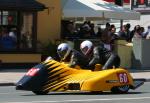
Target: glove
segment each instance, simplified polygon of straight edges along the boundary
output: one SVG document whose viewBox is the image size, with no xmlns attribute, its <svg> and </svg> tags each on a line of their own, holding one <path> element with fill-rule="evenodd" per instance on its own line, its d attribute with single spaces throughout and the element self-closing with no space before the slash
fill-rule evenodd
<svg viewBox="0 0 150 103">
<path fill-rule="evenodd" d="M 47 61 L 52 60 L 54 59 L 50 56 L 48 56 L 45 60 L 45 62 L 49 62 Z"/>
</svg>

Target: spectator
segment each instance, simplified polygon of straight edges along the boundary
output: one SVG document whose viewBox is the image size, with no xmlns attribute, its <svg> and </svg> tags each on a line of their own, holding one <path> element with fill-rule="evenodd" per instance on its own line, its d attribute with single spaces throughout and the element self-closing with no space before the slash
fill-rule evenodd
<svg viewBox="0 0 150 103">
<path fill-rule="evenodd" d="M 132 31 L 131 30 L 130 37 L 131 42 L 133 38 L 135 33 L 136 32 L 139 27 L 140 29 L 140 25 L 136 25 Z"/>
<path fill-rule="evenodd" d="M 113 23 L 111 26 L 110 24 L 110 29 L 113 28 L 115 28 L 115 25 Z"/>
<path fill-rule="evenodd" d="M 141 27 L 137 25 L 135 29 L 133 38 L 142 38 L 141 29 Z"/>
<path fill-rule="evenodd" d="M 110 27 L 112 26 L 108 23 L 106 23 L 106 26 L 102 33 L 101 38 L 102 42 L 107 43 L 105 44 L 109 44 L 111 40 L 110 31 Z"/>
<path fill-rule="evenodd" d="M 131 42 L 130 37 L 130 32 L 129 27 L 130 29 L 129 23 L 128 25 L 124 25 L 123 24 L 122 29 L 123 30 L 119 31 L 118 35 L 120 39 L 126 40 L 127 42 Z"/>
<path fill-rule="evenodd" d="M 75 23 L 72 22 L 68 23 L 67 27 L 67 30 L 68 34 L 67 32 L 68 35 L 66 36 L 71 37 L 77 37 L 78 35 L 77 34 L 77 30 L 76 32 L 74 24 Z"/>
<path fill-rule="evenodd" d="M 88 23 L 89 22 L 84 22 L 84 23 L 80 28 L 79 34 L 81 38 L 90 38 L 91 36 L 91 28 Z"/>
<path fill-rule="evenodd" d="M 116 28 L 114 27 L 112 27 L 110 31 L 111 35 L 111 50 L 113 50 L 114 48 L 115 39 L 116 40 L 120 39 L 119 38 L 117 34 L 116 33 Z"/>
<path fill-rule="evenodd" d="M 17 31 L 16 33 L 16 28 L 12 28 L 10 32 L 9 33 L 10 38 L 11 36 L 16 42 L 17 40 L 17 36 L 16 35 Z"/>
<path fill-rule="evenodd" d="M 149 27 L 148 25 L 147 30 L 143 35 L 144 38 L 148 37 L 147 36 L 150 32 L 150 25 Z"/>
<path fill-rule="evenodd" d="M 107 29 L 105 29 L 102 33 L 101 40 L 103 43 L 105 48 L 106 48 L 111 51 L 112 49 L 111 44 L 112 36 L 109 28 L 109 30 Z"/>
<path fill-rule="evenodd" d="M 109 43 L 110 41 L 109 35 L 110 36 L 109 34 L 110 32 L 110 27 L 109 29 L 107 28 L 106 28 L 102 31 L 101 40 L 105 43 Z"/>
<path fill-rule="evenodd" d="M 150 27 L 149 25 L 146 33 L 145 32 L 145 37 L 146 39 L 150 39 Z"/>
<path fill-rule="evenodd" d="M 150 31 L 148 35 L 147 33 L 146 39 L 150 39 Z"/>
<path fill-rule="evenodd" d="M 9 37 L 9 33 L 7 29 L 5 27 L 2 31 L 2 35 L 0 39 L 0 44 L 2 49 L 5 50 L 12 50 L 16 48 L 16 40 L 10 36 Z"/>
<path fill-rule="evenodd" d="M 107 22 L 106 25 L 105 30 L 109 31 L 111 26 L 110 23 Z"/>
<path fill-rule="evenodd" d="M 94 23 L 92 23 L 89 25 L 91 29 L 90 31 L 90 35 L 93 37 L 96 36 L 94 28 L 95 28 L 95 27 Z"/>
<path fill-rule="evenodd" d="M 145 29 L 144 27 L 139 28 L 141 29 L 140 32 L 141 30 L 141 34 L 142 38 L 146 38 L 146 34 Z"/>
<path fill-rule="evenodd" d="M 101 40 L 102 32 L 102 28 L 100 27 L 98 27 L 98 30 L 96 34 L 96 37 L 99 37 Z"/>
</svg>

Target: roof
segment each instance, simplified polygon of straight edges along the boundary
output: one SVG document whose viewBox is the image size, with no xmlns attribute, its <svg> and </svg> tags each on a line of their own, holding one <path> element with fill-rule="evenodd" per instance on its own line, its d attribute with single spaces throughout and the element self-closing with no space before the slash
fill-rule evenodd
<svg viewBox="0 0 150 103">
<path fill-rule="evenodd" d="M 62 0 L 65 1 L 62 6 L 63 19 L 64 18 L 81 18 L 81 17 L 85 19 L 97 20 L 98 18 L 101 19 L 109 19 L 126 20 L 139 20 L 140 18 L 140 13 L 135 11 L 133 11 L 129 9 L 124 8 L 120 6 L 115 5 L 105 1 L 101 0 Z"/>
<path fill-rule="evenodd" d="M 38 11 L 42 10 L 46 8 L 45 5 L 35 0 L 0 0 L 0 10 L 15 10 L 30 11 Z"/>
</svg>

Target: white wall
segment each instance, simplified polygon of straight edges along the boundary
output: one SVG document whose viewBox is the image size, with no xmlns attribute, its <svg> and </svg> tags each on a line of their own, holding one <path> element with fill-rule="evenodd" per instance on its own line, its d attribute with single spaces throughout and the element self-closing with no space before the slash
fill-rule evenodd
<svg viewBox="0 0 150 103">
<path fill-rule="evenodd" d="M 146 30 L 147 30 L 147 26 L 149 26 L 150 24 L 150 14 L 148 15 L 141 15 L 141 19 L 139 20 L 132 20 L 130 21 L 131 25 L 131 29 L 134 28 L 135 25 L 140 25 L 144 27 L 145 29 Z"/>
</svg>

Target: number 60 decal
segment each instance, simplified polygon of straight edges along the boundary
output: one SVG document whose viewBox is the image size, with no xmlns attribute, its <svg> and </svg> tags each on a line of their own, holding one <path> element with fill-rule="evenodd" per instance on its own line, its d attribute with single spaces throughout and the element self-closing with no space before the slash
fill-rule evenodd
<svg viewBox="0 0 150 103">
<path fill-rule="evenodd" d="M 126 73 L 120 73 L 116 74 L 118 75 L 119 82 L 122 83 L 128 83 L 129 82 L 128 77 Z"/>
</svg>

